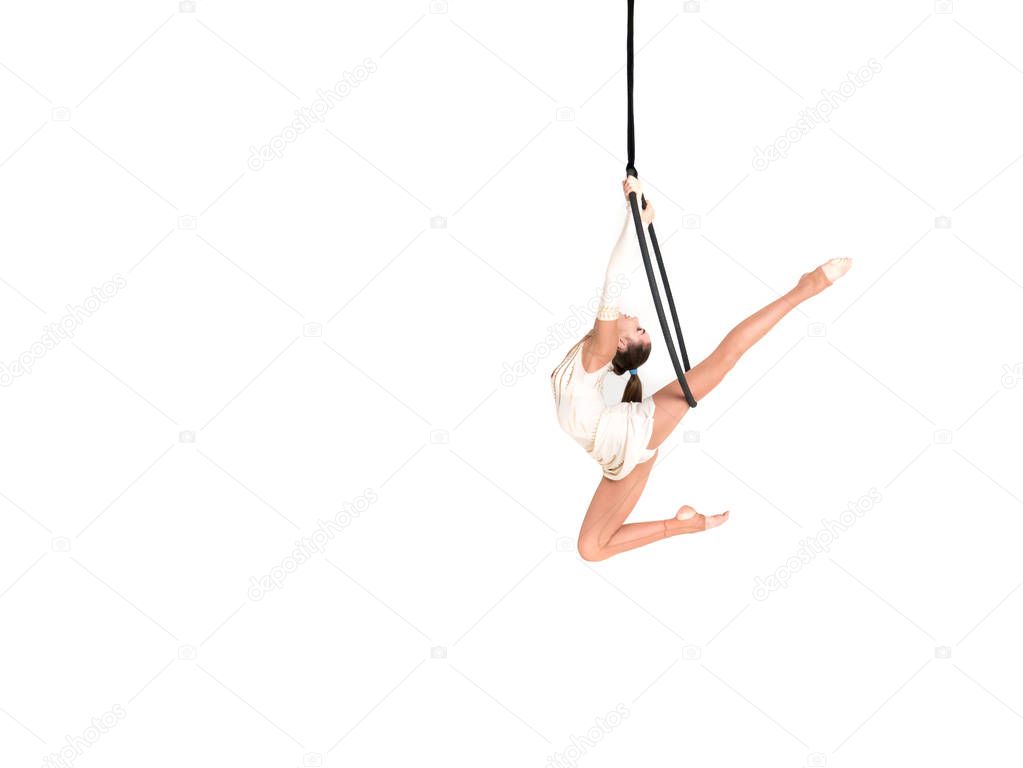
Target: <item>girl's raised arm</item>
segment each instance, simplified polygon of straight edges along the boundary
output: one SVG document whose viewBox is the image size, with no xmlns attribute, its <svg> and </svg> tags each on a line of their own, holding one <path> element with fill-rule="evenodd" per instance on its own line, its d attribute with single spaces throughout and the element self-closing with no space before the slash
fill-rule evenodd
<svg viewBox="0 0 1023 768">
<path fill-rule="evenodd" d="M 629 193 L 634 192 L 642 198 L 643 190 L 637 178 L 629 176 L 623 183 L 626 201 L 625 215 L 622 229 L 607 266 L 600 304 L 591 337 L 584 345 L 584 367 L 589 371 L 596 370 L 611 361 L 618 351 L 619 335 L 617 324 L 620 313 L 619 309 L 621 294 L 629 284 L 630 275 L 638 263 L 639 246 L 628 200 Z M 643 223 L 648 226 L 654 219 L 654 207 L 648 203 L 642 214 Z"/>
</svg>

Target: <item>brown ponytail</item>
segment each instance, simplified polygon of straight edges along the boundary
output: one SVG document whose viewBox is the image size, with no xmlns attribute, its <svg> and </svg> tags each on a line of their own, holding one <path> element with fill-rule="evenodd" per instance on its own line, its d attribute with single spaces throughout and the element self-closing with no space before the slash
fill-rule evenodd
<svg viewBox="0 0 1023 768">
<path fill-rule="evenodd" d="M 634 343 L 623 351 L 619 351 L 612 360 L 612 369 L 617 376 L 629 372 L 630 376 L 623 393 L 622 402 L 641 402 L 643 398 L 642 383 L 637 373 L 632 373 L 648 360 L 651 350 L 651 345 Z"/>
<path fill-rule="evenodd" d="M 642 382 L 637 374 L 631 374 L 625 388 L 623 393 L 622 402 L 642 402 Z"/>
</svg>

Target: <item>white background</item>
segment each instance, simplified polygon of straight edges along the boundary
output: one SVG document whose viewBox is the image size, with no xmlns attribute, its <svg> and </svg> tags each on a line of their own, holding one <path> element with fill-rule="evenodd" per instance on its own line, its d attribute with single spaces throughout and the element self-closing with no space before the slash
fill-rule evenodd
<svg viewBox="0 0 1023 768">
<path fill-rule="evenodd" d="M 621 220 L 624 155 L 624 2 L 452 3 L 432 14 L 427 3 L 200 2 L 192 13 L 168 2 L 5 3 L 0 21 L 0 362 L 28 354 L 34 367 L 0 389 L 0 764 L 35 767 L 73 741 L 66 766 L 535 765 L 870 766 L 1013 764 L 1023 727 L 1020 427 L 1023 369 L 1019 209 L 1023 177 L 1023 13 L 1010 1 L 944 2 L 706 2 L 694 13 L 675 0 L 640 0 L 637 35 L 639 172 L 647 183 L 693 358 L 704 357 L 730 327 L 830 256 L 855 257 L 849 277 L 784 320 L 693 413 L 665 446 L 634 520 L 669 518 L 683 502 L 709 513 L 733 510 L 727 526 L 588 565 L 574 553 L 574 537 L 600 472 L 555 423 L 547 375 L 576 338 L 558 334 L 595 293 Z M 763 172 L 752 157 L 872 58 L 882 70 Z M 249 156 L 368 57 L 376 70 L 258 171 Z M 283 567 L 296 544 L 352 504 L 360 508 L 318 553 L 254 600 L 250 581 Z M 54 348 L 31 354 L 45 329 L 118 274 L 126 283 Z M 788 560 L 849 506 L 873 493 L 879 499 L 823 553 L 796 568 Z M 662 343 L 643 374 L 648 393 L 671 378 Z M 756 599 L 754 585 L 781 569 L 789 585 Z M 88 730 L 116 707 L 112 728 Z"/>
</svg>

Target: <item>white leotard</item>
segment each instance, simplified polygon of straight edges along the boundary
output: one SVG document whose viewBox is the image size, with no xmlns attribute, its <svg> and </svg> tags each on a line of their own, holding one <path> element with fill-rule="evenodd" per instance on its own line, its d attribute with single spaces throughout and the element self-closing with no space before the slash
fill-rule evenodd
<svg viewBox="0 0 1023 768">
<path fill-rule="evenodd" d="M 607 406 L 603 394 L 603 382 L 612 366 L 610 362 L 595 372 L 586 372 L 582 360 L 582 339 L 568 353 L 551 375 L 551 384 L 555 402 L 558 421 L 564 431 L 574 439 L 588 452 L 592 450 L 600 417 Z"/>
<path fill-rule="evenodd" d="M 653 431 L 655 406 L 651 396 L 637 403 L 618 402 L 607 406 L 603 392 L 603 383 L 612 366 L 610 362 L 594 372 L 586 372 L 582 360 L 583 339 L 575 345 L 551 374 L 551 383 L 559 424 L 602 468 L 604 476 L 612 480 L 624 479 L 637 465 L 654 457 L 657 450 L 648 448 Z"/>
</svg>

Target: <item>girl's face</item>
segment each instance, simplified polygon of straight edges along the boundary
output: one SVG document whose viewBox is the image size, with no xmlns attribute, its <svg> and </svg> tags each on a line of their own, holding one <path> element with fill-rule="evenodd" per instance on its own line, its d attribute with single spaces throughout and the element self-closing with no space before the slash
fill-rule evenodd
<svg viewBox="0 0 1023 768">
<path fill-rule="evenodd" d="M 617 325 L 617 329 L 619 337 L 618 346 L 619 351 L 623 351 L 634 343 L 648 344 L 652 342 L 645 328 L 641 326 L 638 317 L 622 314 L 618 318 Z"/>
</svg>

